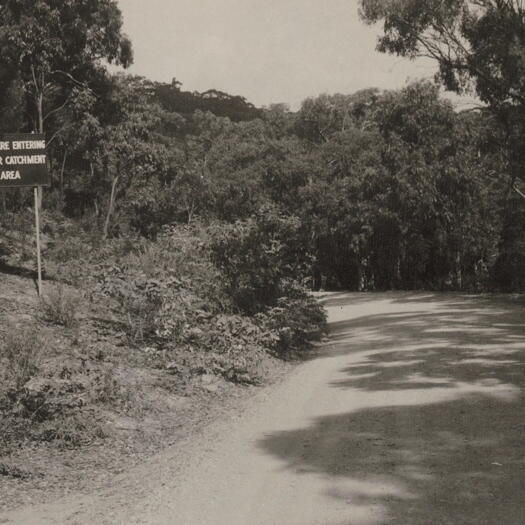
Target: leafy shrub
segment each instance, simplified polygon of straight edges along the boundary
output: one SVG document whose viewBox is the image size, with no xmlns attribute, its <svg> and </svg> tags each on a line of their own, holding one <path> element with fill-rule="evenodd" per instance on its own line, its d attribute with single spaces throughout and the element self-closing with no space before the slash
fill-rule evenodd
<svg viewBox="0 0 525 525">
<path fill-rule="evenodd" d="M 315 323 L 323 319 L 320 308 L 289 276 L 302 275 L 303 269 L 294 253 L 300 234 L 297 221 L 264 209 L 260 215 L 244 223 L 207 228 L 200 226 L 166 226 L 154 242 L 143 239 L 117 239 L 108 244 L 103 243 L 91 252 L 92 263 L 90 270 L 93 293 L 112 298 L 118 306 L 114 311 L 119 315 L 130 342 L 138 347 L 147 348 L 144 356 L 151 365 L 185 375 L 215 374 L 237 383 L 261 383 L 266 375 L 269 354 L 285 356 L 300 348 L 319 328 Z M 103 387 L 101 397 L 112 397 L 111 391 L 107 396 Z M 292 247 L 285 243 L 290 238 Z M 234 264 L 228 263 L 230 256 Z M 256 311 L 262 315 L 254 317 Z"/>
<path fill-rule="evenodd" d="M 34 326 L 26 327 L 22 329 L 16 326 L 9 326 L 0 342 L 0 375 L 3 385 L 18 391 L 38 372 L 45 350 L 45 342 L 40 338 L 38 329 Z"/>
<path fill-rule="evenodd" d="M 144 239 L 137 242 L 132 250 L 113 254 L 107 257 L 108 264 L 100 265 L 92 274 L 96 280 L 95 291 L 115 299 L 124 315 L 127 334 L 133 342 L 138 343 L 157 338 L 172 339 L 180 333 L 182 326 L 190 322 L 194 311 L 196 316 L 202 311 L 218 313 L 229 310 L 231 305 L 222 289 L 218 270 L 214 267 L 209 259 L 207 239 L 203 229 L 185 227 L 175 228 L 167 227 L 155 243 Z"/>
<path fill-rule="evenodd" d="M 281 357 L 288 357 L 301 352 L 308 348 L 310 341 L 318 339 L 326 332 L 326 313 L 320 304 L 309 294 L 296 284 L 290 283 L 286 290 L 288 295 L 278 298 L 276 306 L 270 307 L 255 316 L 255 320 L 264 331 L 273 334 L 271 348 L 272 352 Z"/>
<path fill-rule="evenodd" d="M 251 219 L 221 228 L 216 231 L 211 244 L 212 258 L 224 277 L 226 293 L 230 295 L 234 303 L 242 313 L 254 316 L 253 320 L 269 338 L 264 344 L 273 354 L 283 357 L 304 350 L 312 339 L 319 336 L 325 330 L 326 320 L 324 310 L 305 290 L 299 282 L 306 273 L 310 258 L 304 252 L 300 225 L 296 218 L 279 215 L 273 209 L 265 209 Z"/>
<path fill-rule="evenodd" d="M 264 310 L 267 306 L 276 306 L 278 298 L 284 295 L 283 282 L 290 279 L 301 280 L 306 271 L 308 257 L 305 253 L 300 224 L 297 218 L 280 215 L 271 208 L 261 210 L 257 215 L 245 221 L 239 221 L 234 224 L 223 226 L 214 230 L 211 241 L 211 257 L 223 276 L 227 292 L 241 312 L 251 315 Z"/>
<path fill-rule="evenodd" d="M 265 364 L 267 357 L 267 350 L 270 346 L 274 336 L 270 333 L 265 331 L 255 324 L 251 318 L 235 315 L 218 315 L 205 320 L 200 320 L 199 327 L 187 328 L 182 335 L 181 342 L 191 348 L 198 348 L 200 352 L 199 358 L 193 364 L 193 373 L 220 375 L 231 381 L 241 383 L 259 383 L 263 381 L 266 373 Z"/>
<path fill-rule="evenodd" d="M 156 279 L 149 279 L 140 271 L 126 270 L 117 266 L 114 266 L 104 273 L 98 287 L 98 291 L 116 300 L 120 307 L 120 311 L 124 315 L 126 332 L 131 342 L 136 343 L 144 341 L 155 333 L 156 321 L 163 304 L 163 293 L 167 288 L 167 284 Z"/>
<path fill-rule="evenodd" d="M 76 325 L 78 321 L 78 312 L 81 301 L 81 298 L 73 292 L 68 290 L 63 286 L 59 285 L 46 294 L 41 300 L 41 307 L 44 318 L 48 322 L 70 328 Z"/>
<path fill-rule="evenodd" d="M 149 277 L 161 280 L 177 279 L 180 289 L 184 288 L 201 299 L 203 306 L 210 311 L 220 312 L 229 311 L 232 307 L 231 300 L 224 292 L 222 284 L 222 275 L 211 260 L 210 239 L 210 232 L 206 227 L 196 224 L 192 226 L 166 226 L 158 236 L 156 243 L 144 242 L 139 249 L 128 256 L 126 260 L 130 267 L 140 268 Z"/>
</svg>

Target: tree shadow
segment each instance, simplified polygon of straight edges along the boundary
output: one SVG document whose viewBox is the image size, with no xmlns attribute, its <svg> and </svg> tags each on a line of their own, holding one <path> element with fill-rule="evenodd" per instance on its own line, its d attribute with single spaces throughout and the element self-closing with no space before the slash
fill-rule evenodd
<svg viewBox="0 0 525 525">
<path fill-rule="evenodd" d="M 0 259 L 0 273 L 22 277 L 31 279 L 36 280 L 36 271 L 27 268 L 15 266 L 8 264 Z"/>
<path fill-rule="evenodd" d="M 14 266 L 10 265 L 6 263 L 0 259 L 0 274 L 11 275 L 11 276 L 22 277 L 20 278 L 31 280 L 34 286 L 36 292 L 38 292 L 38 281 L 37 272 L 33 270 L 22 267 Z"/>
<path fill-rule="evenodd" d="M 298 470 L 305 474 L 320 474 L 338 479 L 328 494 L 332 497 L 349 503 L 349 525 L 362 523 L 352 519 L 352 506 L 383 509 L 381 524 L 413 525 L 442 524 L 496 524 L 517 525 L 525 523 L 525 461 L 523 453 L 524 410 L 522 396 L 511 403 L 479 394 L 453 401 L 417 406 L 396 406 L 377 408 L 318 418 L 307 428 L 276 433 L 262 440 L 259 445 L 266 451 L 285 460 L 288 468 Z"/>
<path fill-rule="evenodd" d="M 522 309 L 510 306 L 508 300 L 450 295 L 395 294 L 379 298 L 386 303 L 378 314 L 369 314 L 363 302 L 354 305 L 352 294 L 346 298 L 354 307 L 353 318 L 331 324 L 332 344 L 325 349 L 327 357 L 348 356 L 329 384 L 339 392 L 337 405 L 329 408 L 329 414 L 314 418 L 305 428 L 275 432 L 259 440 L 260 448 L 285 462 L 286 467 L 310 475 L 321 475 L 328 480 L 326 495 L 348 506 L 348 520 L 340 525 L 389 524 L 404 525 L 455 524 L 488 524 L 523 525 L 525 521 L 525 401 L 522 389 L 525 378 L 525 332 Z M 332 307 L 338 307 L 344 298 L 340 296 Z M 368 299 L 378 303 L 375 294 Z"/>
<path fill-rule="evenodd" d="M 320 303 L 327 307 L 347 306 L 349 302 L 349 297 L 351 297 L 351 301 L 353 305 L 369 303 L 372 300 L 394 300 L 403 297 L 409 298 L 415 294 L 412 292 L 354 292 L 350 293 L 346 292 L 318 292 L 317 297 Z"/>
</svg>

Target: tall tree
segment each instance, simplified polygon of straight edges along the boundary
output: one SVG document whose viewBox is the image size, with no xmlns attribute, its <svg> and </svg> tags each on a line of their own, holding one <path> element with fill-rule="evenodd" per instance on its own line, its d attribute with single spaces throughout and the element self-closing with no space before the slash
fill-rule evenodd
<svg viewBox="0 0 525 525">
<path fill-rule="evenodd" d="M 46 128 L 46 121 L 69 103 L 73 87 L 84 86 L 97 70 L 103 69 L 102 60 L 128 66 L 132 60 L 132 50 L 130 41 L 122 32 L 122 16 L 115 0 L 4 0 L 0 6 L 0 65 L 14 71 L 21 81 L 26 95 L 30 129 L 43 133 Z"/>
<path fill-rule="evenodd" d="M 125 195 L 131 200 L 131 195 L 139 193 L 139 200 L 144 200 L 149 193 L 142 191 L 150 179 L 154 176 L 160 177 L 167 169 L 168 158 L 165 146 L 157 141 L 155 133 L 161 123 L 162 111 L 158 105 L 151 103 L 147 83 L 140 77 L 133 77 L 118 75 L 113 80 L 115 84 L 112 94 L 111 104 L 114 109 L 113 121 L 99 128 L 97 144 L 90 159 L 94 167 L 94 176 L 109 193 L 109 199 L 103 229 L 103 238 L 107 237 L 110 231 L 112 218 L 115 212 L 119 194 Z"/>
<path fill-rule="evenodd" d="M 378 42 L 378 50 L 411 58 L 425 56 L 434 59 L 439 65 L 438 76 L 447 89 L 460 93 L 473 90 L 493 112 L 501 126 L 504 137 L 504 147 L 507 153 L 507 165 L 505 169 L 511 174 L 511 181 L 518 177 L 525 178 L 524 131 L 525 101 L 525 3 L 521 0 L 425 0 L 361 0 L 361 15 L 365 22 L 372 24 L 383 22 L 383 33 Z"/>
</svg>

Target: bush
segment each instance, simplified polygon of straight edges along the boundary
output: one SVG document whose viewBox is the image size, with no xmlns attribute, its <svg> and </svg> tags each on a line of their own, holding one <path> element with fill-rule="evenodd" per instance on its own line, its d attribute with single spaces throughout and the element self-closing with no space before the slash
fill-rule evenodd
<svg viewBox="0 0 525 525">
<path fill-rule="evenodd" d="M 39 331 L 35 326 L 25 327 L 22 329 L 16 326 L 9 326 L 6 331 L 3 338 L 0 342 L 0 377 L 2 376 L 2 384 L 8 388 L 18 391 L 38 372 L 45 350 L 45 345 L 43 340 L 39 336 Z"/>
<path fill-rule="evenodd" d="M 298 219 L 281 215 L 269 207 L 246 221 L 239 221 L 232 225 L 222 226 L 214 230 L 211 241 L 211 257 L 223 276 L 226 291 L 241 312 L 250 315 L 263 311 L 267 306 L 276 306 L 278 298 L 284 296 L 283 283 L 290 280 L 300 281 L 307 273 L 309 257 L 305 251 L 301 236 L 300 223 Z"/>
<path fill-rule="evenodd" d="M 300 282 L 312 260 L 305 251 L 299 222 L 293 217 L 281 216 L 271 209 L 264 209 L 249 220 L 216 229 L 211 243 L 212 259 L 222 273 L 226 292 L 241 313 L 253 317 L 253 321 L 270 337 L 264 344 L 276 356 L 287 357 L 306 349 L 312 339 L 319 337 L 326 329 L 326 320 L 324 309 L 306 291 Z"/>
<path fill-rule="evenodd" d="M 269 308 L 255 316 L 255 320 L 264 331 L 273 334 L 271 349 L 274 354 L 280 357 L 290 357 L 305 351 L 309 346 L 311 341 L 319 339 L 327 330 L 325 310 L 310 294 L 296 284 L 288 283 L 286 290 L 287 294 L 277 300 L 277 305 Z"/>
<path fill-rule="evenodd" d="M 74 327 L 78 321 L 78 312 L 81 300 L 80 297 L 73 292 L 68 290 L 63 286 L 59 285 L 46 294 L 41 300 L 41 307 L 43 315 L 45 321 L 55 324 L 70 328 Z"/>
<path fill-rule="evenodd" d="M 166 227 L 156 243 L 142 239 L 136 242 L 133 249 L 118 254 L 116 250 L 105 259 L 109 262 L 92 272 L 96 279 L 95 292 L 108 296 L 117 301 L 123 314 L 127 334 L 132 342 L 141 343 L 151 339 L 167 337 L 172 338 L 179 333 L 183 325 L 189 322 L 193 312 L 204 311 L 211 313 L 220 313 L 231 309 L 231 304 L 222 289 L 219 273 L 210 261 L 206 234 L 202 228 L 175 227 Z"/>
<path fill-rule="evenodd" d="M 321 307 L 291 278 L 302 274 L 301 259 L 294 252 L 299 234 L 297 221 L 265 210 L 258 216 L 237 225 L 216 225 L 211 228 L 197 226 L 166 226 L 154 242 L 143 239 L 121 239 L 99 246 L 92 254 L 93 260 L 105 260 L 104 264 L 92 264 L 93 293 L 112 298 L 119 305 L 116 309 L 131 343 L 139 348 L 147 347 L 147 360 L 151 365 L 169 369 L 173 373 L 190 375 L 215 374 L 234 382 L 257 383 L 264 381 L 269 354 L 283 357 L 302 350 L 309 340 L 321 331 L 324 319 Z"/>
<path fill-rule="evenodd" d="M 156 321 L 163 304 L 163 294 L 168 286 L 160 280 L 147 278 L 144 273 L 139 270 L 125 269 L 117 266 L 113 266 L 104 272 L 98 285 L 97 291 L 116 300 L 124 317 L 125 330 L 131 343 L 142 343 L 155 333 Z"/>
<path fill-rule="evenodd" d="M 265 364 L 267 359 L 267 352 L 273 341 L 273 335 L 256 325 L 251 318 L 235 315 L 218 315 L 194 324 L 183 331 L 180 342 L 190 348 L 198 348 L 200 354 L 198 359 L 193 362 L 193 372 L 200 374 L 210 374 L 220 375 L 230 381 L 241 383 L 262 383 L 266 374 Z"/>
</svg>

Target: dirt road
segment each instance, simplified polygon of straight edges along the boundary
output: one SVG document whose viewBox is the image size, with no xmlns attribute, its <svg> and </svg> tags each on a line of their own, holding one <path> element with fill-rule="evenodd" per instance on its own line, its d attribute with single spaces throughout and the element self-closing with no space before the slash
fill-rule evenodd
<svg viewBox="0 0 525 525">
<path fill-rule="evenodd" d="M 506 299 L 437 294 L 331 294 L 325 299 L 331 327 L 331 343 L 321 348 L 318 356 L 299 366 L 283 383 L 262 391 L 239 412 L 162 455 L 141 470 L 121 476 L 111 493 L 72 499 L 36 509 L 27 509 L 4 517 L 3 523 L 41 524 L 56 523 L 192 525 L 464 525 L 525 525 L 525 406 L 522 387 L 525 383 L 525 307 Z"/>
</svg>

